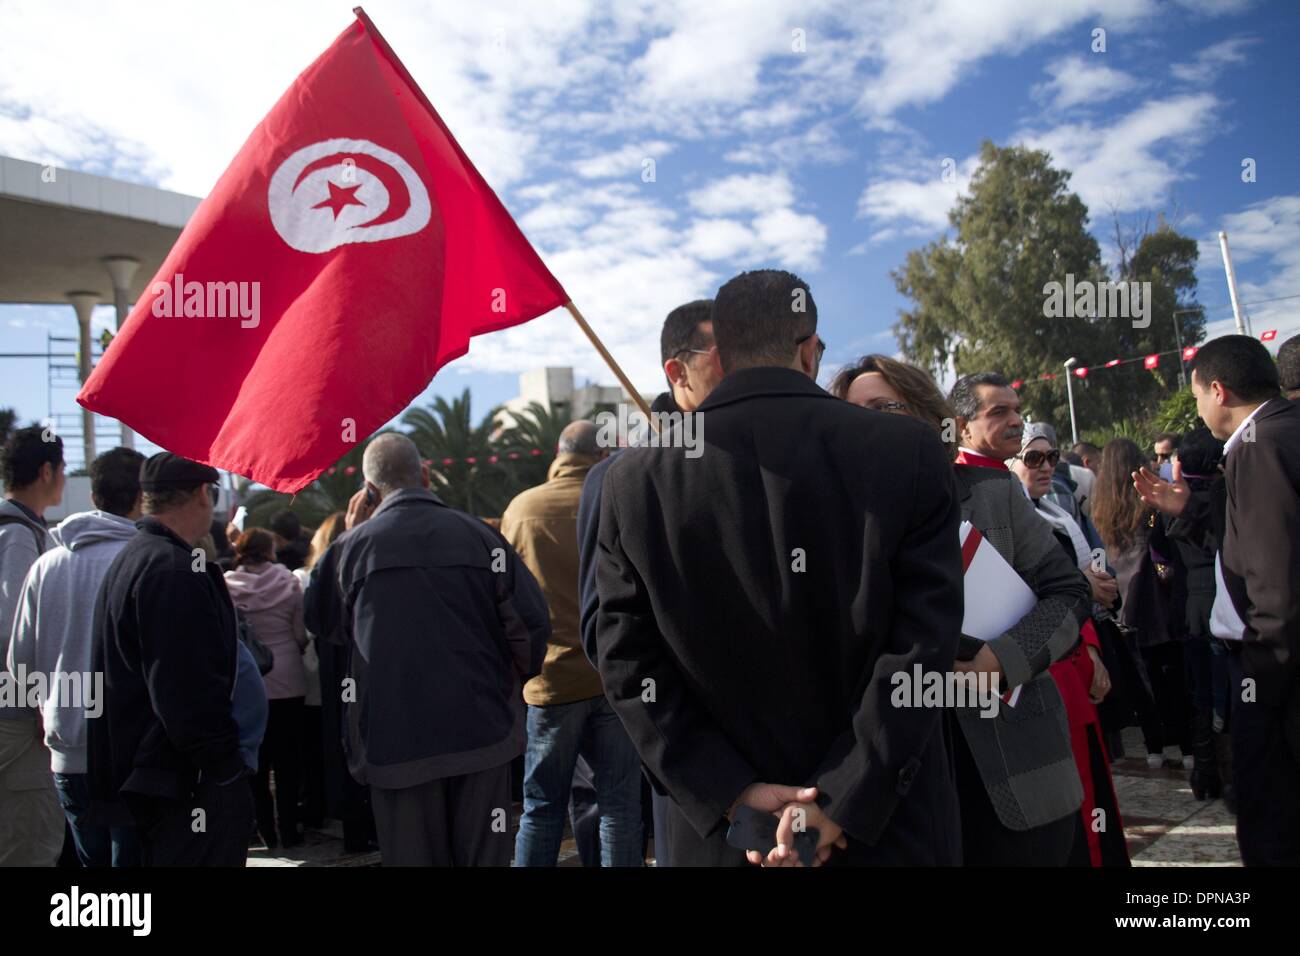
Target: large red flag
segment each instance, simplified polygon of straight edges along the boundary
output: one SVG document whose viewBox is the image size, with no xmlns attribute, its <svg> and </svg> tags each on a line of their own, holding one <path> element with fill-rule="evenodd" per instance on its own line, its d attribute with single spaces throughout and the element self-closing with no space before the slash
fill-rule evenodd
<svg viewBox="0 0 1300 956">
<path fill-rule="evenodd" d="M 77 397 L 84 407 L 119 419 L 173 453 L 240 473 L 280 491 L 295 492 L 411 402 L 445 363 L 467 352 L 471 336 L 520 324 L 567 302 L 567 297 L 385 41 L 359 11 L 359 18 L 292 85 L 255 130 L 194 216 Z"/>
</svg>

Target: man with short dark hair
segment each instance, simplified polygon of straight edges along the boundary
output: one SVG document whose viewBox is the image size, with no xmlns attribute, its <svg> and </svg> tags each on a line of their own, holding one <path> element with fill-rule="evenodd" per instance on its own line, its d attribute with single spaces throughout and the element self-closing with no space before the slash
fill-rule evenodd
<svg viewBox="0 0 1300 956">
<path fill-rule="evenodd" d="M 698 407 L 717 384 L 723 372 L 716 361 L 712 323 L 712 300 L 705 299 L 691 302 L 676 308 L 669 313 L 661 330 L 661 363 L 677 410 L 688 411 Z"/>
<path fill-rule="evenodd" d="M 106 816 L 110 807 L 125 805 L 137 826 L 143 866 L 199 865 L 244 866 L 254 815 L 249 778 L 253 771 L 240 752 L 240 730 L 232 704 L 239 661 L 234 607 L 219 567 L 207 562 L 198 544 L 209 532 L 217 496 L 217 470 L 164 451 L 146 460 L 139 472 L 143 514 L 136 534 L 122 548 L 106 571 L 94 611 L 93 669 L 104 674 L 105 693 L 104 716 L 89 723 L 90 797 Z"/>
<path fill-rule="evenodd" d="M 408 436 L 389 431 L 370 440 L 361 462 L 365 483 L 348 505 L 347 527 L 319 561 L 305 595 L 307 625 L 313 633 L 350 644 L 349 688 L 322 687 L 322 694 L 342 694 L 347 767 L 356 781 L 368 785 L 384 865 L 509 865 L 510 762 L 525 750 L 526 727 L 521 688 L 541 670 L 551 629 L 547 607 L 536 581 L 505 539 L 482 520 L 447 507 L 429 488 L 429 471 Z"/>
<path fill-rule="evenodd" d="M 49 533 L 54 545 L 39 558 L 27 576 L 19 602 L 8 658 L 8 668 L 64 677 L 80 688 L 79 699 L 65 700 L 51 691 L 40 711 L 58 797 L 70 827 L 79 860 L 85 867 L 132 866 L 139 862 L 138 840 L 132 826 L 102 826 L 91 820 L 87 760 L 87 718 L 97 718 L 103 711 L 102 684 L 92 678 L 93 614 L 99 589 L 112 561 L 136 532 L 135 522 L 141 515 L 139 476 L 144 455 L 120 446 L 98 456 L 89 466 L 93 511 L 70 515 Z"/>
<path fill-rule="evenodd" d="M 793 866 L 796 820 L 817 833 L 816 860 L 856 863 L 956 863 L 960 854 L 957 809 L 938 708 L 906 712 L 891 705 L 892 675 L 918 668 L 946 673 L 952 669 L 961 625 L 962 577 L 953 471 L 934 428 L 906 416 L 878 414 L 833 398 L 814 383 L 822 350 L 815 304 L 806 283 L 789 273 L 768 270 L 741 274 L 718 290 L 713 309 L 714 336 L 725 377 L 702 404 L 704 453 L 692 458 L 674 446 L 631 448 L 616 457 L 605 475 L 598 532 L 596 659 L 606 691 L 650 771 L 671 796 L 664 842 L 674 865 L 744 865 L 741 849 L 719 854 L 716 841 L 734 817 L 776 822 L 775 845 L 748 845 L 749 861 Z"/>
<path fill-rule="evenodd" d="M 1277 353 L 1277 363 L 1281 388 L 1285 397 L 1293 401 L 1300 400 L 1300 334 L 1292 337 L 1282 344 Z"/>
<path fill-rule="evenodd" d="M 652 412 L 693 414 L 723 376 L 713 335 L 711 298 L 679 305 L 668 313 L 660 333 L 661 363 L 670 389 L 656 397 L 651 405 Z M 598 524 L 601 507 L 601 491 L 605 473 L 619 452 L 611 449 L 611 454 L 592 467 L 584 483 L 578 510 L 581 639 L 584 652 L 594 666 L 599 654 L 595 642 L 598 599 L 596 580 Z M 595 815 L 576 797 L 573 808 L 575 838 L 585 862 L 600 857 L 587 839 L 584 821 Z M 648 803 L 653 809 L 653 830 L 662 832 L 668 798 L 660 785 L 652 790 L 648 784 L 642 788 L 644 826 Z M 593 791 L 590 769 L 580 757 L 574 790 Z M 656 836 L 656 866 L 672 865 L 666 839 Z M 725 852 L 720 839 L 714 842 Z"/>
<path fill-rule="evenodd" d="M 1152 459 L 1160 476 L 1171 481 L 1173 459 L 1177 451 L 1179 436 L 1171 432 L 1162 432 L 1155 437 L 1152 447 Z"/>
<path fill-rule="evenodd" d="M 1200 348 L 1191 363 L 1191 383 L 1200 416 L 1215 437 L 1225 441 L 1226 518 L 1211 627 L 1217 637 L 1228 640 L 1234 699 L 1231 718 L 1233 765 L 1237 786 L 1237 836 L 1245 865 L 1300 865 L 1300 695 L 1300 489 L 1300 407 L 1280 396 L 1278 370 L 1264 346 L 1251 337 L 1232 335 L 1215 339 Z"/>
<path fill-rule="evenodd" d="M 983 372 L 961 376 L 955 383 L 947 398 L 955 413 L 959 447 L 956 463 L 1002 469 L 1006 460 L 1019 454 L 1024 423 L 1020 415 L 1021 399 L 1005 377 L 995 372 Z"/>
<path fill-rule="evenodd" d="M 22 585 L 31 567 L 49 545 L 43 511 L 60 503 L 65 483 L 62 439 L 37 425 L 15 430 L 0 450 L 0 479 L 4 485 L 4 500 L 0 504 L 0 865 L 54 865 L 63 844 L 64 824 L 49 768 L 50 754 L 44 745 L 37 712 L 27 706 L 29 687 L 4 667 Z"/>
<path fill-rule="evenodd" d="M 1073 447 L 1073 451 L 1079 456 L 1082 466 L 1093 472 L 1094 475 L 1098 474 L 1101 466 L 1102 452 L 1100 448 L 1091 442 L 1078 442 Z"/>
</svg>

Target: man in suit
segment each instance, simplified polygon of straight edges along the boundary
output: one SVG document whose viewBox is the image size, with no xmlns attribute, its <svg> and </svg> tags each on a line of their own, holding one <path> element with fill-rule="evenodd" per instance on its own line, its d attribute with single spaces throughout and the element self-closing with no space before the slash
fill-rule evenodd
<svg viewBox="0 0 1300 956">
<path fill-rule="evenodd" d="M 1234 617 L 1240 621 L 1240 641 L 1230 640 L 1233 687 L 1232 744 L 1238 803 L 1237 836 L 1245 865 L 1300 865 L 1300 693 L 1300 466 L 1300 407 L 1280 396 L 1278 370 L 1266 349 L 1252 337 L 1233 335 L 1213 340 L 1199 350 L 1191 365 L 1191 382 L 1200 415 L 1215 437 L 1225 440 L 1226 521 L 1221 550 L 1221 579 L 1215 603 L 1215 623 Z M 1236 637 L 1217 627 L 1215 635 Z"/>
<path fill-rule="evenodd" d="M 712 332 L 712 299 L 692 301 L 674 308 L 665 318 L 660 335 L 661 363 L 669 389 L 656 397 L 651 405 L 652 413 L 694 413 L 723 376 Z M 578 510 L 580 616 L 581 640 L 588 659 L 595 665 L 598 655 L 595 638 L 598 601 L 596 582 L 597 547 L 601 492 L 605 471 L 619 452 L 615 451 L 592 467 L 584 483 Z M 652 812 L 652 827 L 645 823 L 645 833 L 666 833 L 665 812 L 670 800 L 660 784 L 647 782 L 642 788 L 643 822 L 647 806 Z M 599 847 L 592 852 L 584 847 L 584 826 L 579 817 L 590 820 L 590 812 L 580 800 L 574 800 L 574 837 L 584 858 L 599 858 Z M 665 836 L 656 836 L 654 852 L 657 866 L 672 866 Z M 719 856 L 736 855 L 726 844 L 723 834 L 717 834 L 713 847 Z M 580 760 L 577 776 L 585 776 L 589 788 L 591 772 Z"/>
<path fill-rule="evenodd" d="M 704 454 L 689 458 L 682 447 L 633 448 L 618 456 L 605 474 L 599 525 L 597 652 L 603 684 L 649 770 L 671 795 L 667 839 L 674 865 L 713 861 L 709 843 L 742 806 L 780 817 L 776 846 L 748 846 L 750 862 L 789 865 L 794 820 L 817 832 L 818 858 L 844 863 L 951 864 L 960 858 L 958 811 L 938 707 L 909 710 L 891 705 L 892 677 L 899 672 L 952 670 L 962 619 L 962 568 L 957 534 L 959 510 L 947 457 L 934 429 L 912 418 L 877 413 L 836 400 L 814 383 L 824 345 L 816 333 L 817 309 L 806 283 L 787 272 L 759 271 L 737 276 L 718 290 L 712 328 L 725 377 L 699 408 Z"/>
</svg>

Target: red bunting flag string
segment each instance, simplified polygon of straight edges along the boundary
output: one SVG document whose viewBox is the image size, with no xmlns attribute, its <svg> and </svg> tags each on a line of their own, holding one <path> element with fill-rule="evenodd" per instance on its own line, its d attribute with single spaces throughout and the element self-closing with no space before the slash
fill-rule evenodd
<svg viewBox="0 0 1300 956">
<path fill-rule="evenodd" d="M 473 465 L 482 462 L 490 464 L 497 464 L 504 460 L 516 460 L 540 457 L 544 454 L 542 450 L 534 448 L 521 451 L 514 451 L 486 456 L 452 457 L 432 459 L 424 459 L 423 464 L 430 467 L 445 467 L 460 463 Z M 340 472 L 347 476 L 351 476 L 359 472 L 358 466 L 350 465 L 342 468 L 332 467 L 325 471 L 325 476 L 333 476 Z"/>
<path fill-rule="evenodd" d="M 1161 357 L 1168 355 L 1178 355 L 1180 350 L 1173 349 L 1165 351 L 1122 359 L 1118 358 L 1112 359 L 1099 366 L 1080 366 L 1073 369 L 1073 374 L 1080 379 L 1086 379 L 1091 372 L 1141 362 L 1146 370 L 1153 370 L 1159 367 Z M 1018 390 L 1027 382 L 1043 382 L 1056 380 L 1059 376 L 1053 372 L 1039 375 L 1016 378 L 1011 383 L 1012 388 Z M 1181 361 L 1186 362 L 1192 361 L 1200 347 L 1192 345 L 1181 349 Z M 1266 330 L 1259 337 L 1260 341 L 1266 342 L 1273 341 L 1278 335 L 1278 329 Z"/>
</svg>

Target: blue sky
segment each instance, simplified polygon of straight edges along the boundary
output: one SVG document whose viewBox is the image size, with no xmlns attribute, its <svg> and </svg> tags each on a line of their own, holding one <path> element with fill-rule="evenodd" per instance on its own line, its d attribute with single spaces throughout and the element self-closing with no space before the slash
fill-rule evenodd
<svg viewBox="0 0 1300 956">
<path fill-rule="evenodd" d="M 659 387 L 657 332 L 667 310 L 706 295 L 738 270 L 768 266 L 790 268 L 810 281 L 829 345 L 823 375 L 866 351 L 895 352 L 891 326 L 904 303 L 887 275 L 907 253 L 946 231 L 946 211 L 969 177 L 982 139 L 1048 148 L 1090 208 L 1093 229 L 1110 259 L 1111 206 L 1127 221 L 1163 212 L 1202 243 L 1200 295 L 1215 334 L 1233 329 L 1216 233 L 1226 228 L 1255 331 L 1300 332 L 1300 292 L 1300 133 L 1296 103 L 1300 11 L 1294 3 L 1196 0 L 1011 0 L 817 3 L 410 3 L 376 0 L 365 7 L 573 298 L 641 388 Z M 348 3 L 132 4 L 130 17 L 106 4 L 49 4 L 0 2 L 0 153 L 203 195 L 285 86 L 351 21 Z M 517 373 L 542 365 L 573 365 L 580 380 L 614 380 L 562 310 L 512 330 L 476 339 L 469 354 L 441 371 L 427 394 L 455 394 L 468 385 L 480 412 L 517 394 Z M 47 329 L 74 334 L 72 308 L 0 307 L 1 351 L 43 351 Z M 0 404 L 16 406 L 25 419 L 48 415 L 44 363 L 1 359 Z M 55 413 L 75 410 L 70 388 L 56 393 Z M 1242 182 L 1242 159 L 1256 160 L 1256 182 Z M 1093 52 L 1095 28 L 1105 29 L 1105 52 Z M 956 181 L 943 181 L 944 159 L 951 159 Z M 642 181 L 646 160 L 654 160 L 654 182 Z M 1086 365 L 1116 356 L 1079 356 Z"/>
</svg>

